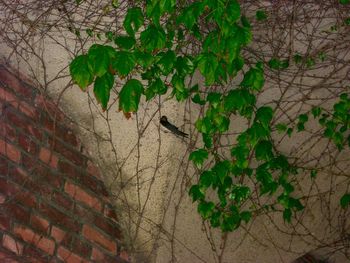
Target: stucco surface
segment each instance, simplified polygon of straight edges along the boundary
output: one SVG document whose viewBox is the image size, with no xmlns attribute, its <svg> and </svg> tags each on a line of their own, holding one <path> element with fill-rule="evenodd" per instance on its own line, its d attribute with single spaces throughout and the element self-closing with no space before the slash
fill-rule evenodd
<svg viewBox="0 0 350 263">
<path fill-rule="evenodd" d="M 88 39 L 83 29 L 79 39 L 66 28 L 72 21 L 81 26 L 83 17 L 102 7 L 102 3 L 97 3 L 93 9 L 74 9 L 82 12 L 80 17 L 73 15 L 71 19 L 57 20 L 62 13 L 56 8 L 45 7 L 48 13 L 43 19 L 38 10 L 32 13 L 33 21 L 39 21 L 35 27 L 26 27 L 19 18 L 7 31 L 20 30 L 12 35 L 22 35 L 26 41 L 13 41 L 16 46 L 10 46 L 11 41 L 4 38 L 0 46 L 2 60 L 26 75 L 47 94 L 55 100 L 72 121 L 89 153 L 100 166 L 106 183 L 113 195 L 124 232 L 125 242 L 136 262 L 220 262 L 256 263 L 291 262 L 300 255 L 322 244 L 321 240 L 332 241 L 339 237 L 338 220 L 343 212 L 339 207 L 339 199 L 347 186 L 342 183 L 343 177 L 330 177 L 333 168 L 326 167 L 315 181 L 311 180 L 308 171 L 298 174 L 297 193 L 309 193 L 308 208 L 298 216 L 302 223 L 296 221 L 289 225 L 284 223 L 281 213 L 268 213 L 257 218 L 233 233 L 222 235 L 219 229 L 212 229 L 201 220 L 188 194 L 189 187 L 198 180 L 198 174 L 188 159 L 190 151 L 201 146 L 202 141 L 194 127 L 195 120 L 202 114 L 201 109 L 189 101 L 178 103 L 169 99 L 169 94 L 147 102 L 142 99 L 138 113 L 127 119 L 118 109 L 117 94 L 124 80 L 117 80 L 107 111 L 103 112 L 94 97 L 91 86 L 87 92 L 82 92 L 76 85 L 72 85 L 68 70 L 68 66 L 74 55 L 86 52 L 94 39 Z M 298 68 L 291 66 L 290 71 L 275 78 L 267 76 L 265 88 L 258 98 L 258 105 L 276 105 L 277 99 L 282 98 L 276 122 L 288 121 L 288 116 L 306 110 L 321 101 L 331 106 L 334 100 L 331 96 L 334 90 L 311 88 L 319 87 L 344 74 L 347 70 L 341 68 L 334 73 L 331 67 L 311 71 L 306 74 L 298 72 Z M 341 154 L 329 153 L 329 141 L 313 137 L 312 131 L 317 129 L 317 123 L 312 123 L 307 127 L 308 133 L 298 133 L 291 139 L 275 132 L 275 137 L 280 151 L 297 159 L 303 157 L 303 161 L 318 162 L 314 158 L 324 154 L 323 163 L 328 164 L 330 156 L 335 156 L 339 162 L 337 168 L 349 176 L 348 151 Z M 181 139 L 166 131 L 159 125 L 159 118 L 165 114 L 168 119 L 190 135 L 188 139 Z M 241 131 L 248 125 L 242 118 L 231 118 L 230 133 L 221 139 L 226 143 L 234 143 L 237 132 Z M 255 41 L 264 35 L 275 34 L 284 39 L 285 28 L 278 29 L 275 22 L 273 30 L 262 26 L 254 32 Z M 326 220 L 322 205 L 322 199 L 329 199 L 329 213 L 333 215 Z M 203 79 L 197 73 L 192 84 L 198 83 L 203 88 Z M 308 48 L 299 41 L 294 48 L 301 52 Z M 271 54 L 271 46 L 265 45 L 260 50 Z M 101 15 L 105 25 L 112 14 Z M 265 1 L 264 5 L 273 10 L 273 2 Z M 85 23 L 92 24 L 99 17 L 95 17 Z M 330 195 L 327 191 L 331 188 L 337 192 Z M 8 15 L 8 8 L 3 7 L 3 14 Z M 326 75 L 332 76 L 328 80 L 320 79 Z M 324 226 L 328 224 L 337 226 L 331 229 Z M 230 84 L 234 88 L 239 82 L 239 76 L 237 82 Z M 254 41 L 250 48 L 258 48 Z M 222 149 L 223 153 L 228 154 L 227 149 Z M 308 145 L 314 145 L 310 151 Z"/>
</svg>

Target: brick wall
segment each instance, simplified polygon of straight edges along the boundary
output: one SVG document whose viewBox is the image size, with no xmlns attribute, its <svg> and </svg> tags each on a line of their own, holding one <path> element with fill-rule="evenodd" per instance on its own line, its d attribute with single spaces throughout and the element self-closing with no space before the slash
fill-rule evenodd
<svg viewBox="0 0 350 263">
<path fill-rule="evenodd" d="M 67 126 L 64 116 L 52 102 L 42 96 L 39 91 L 18 78 L 4 67 L 0 65 L 0 262 L 126 262 L 128 257 L 126 252 L 121 252 L 121 235 L 116 216 L 109 200 L 109 194 L 101 179 L 98 170 L 85 154 L 80 151 L 81 147 L 79 140 Z"/>
</svg>

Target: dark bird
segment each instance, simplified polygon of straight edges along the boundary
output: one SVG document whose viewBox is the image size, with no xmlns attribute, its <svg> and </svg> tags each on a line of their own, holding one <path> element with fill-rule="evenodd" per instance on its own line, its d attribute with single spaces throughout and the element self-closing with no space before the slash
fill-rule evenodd
<svg viewBox="0 0 350 263">
<path fill-rule="evenodd" d="M 181 136 L 187 138 L 188 136 L 188 134 L 181 131 L 174 125 L 170 123 L 169 122 L 166 116 L 162 116 L 160 120 L 160 124 L 169 130 L 176 135 Z"/>
</svg>

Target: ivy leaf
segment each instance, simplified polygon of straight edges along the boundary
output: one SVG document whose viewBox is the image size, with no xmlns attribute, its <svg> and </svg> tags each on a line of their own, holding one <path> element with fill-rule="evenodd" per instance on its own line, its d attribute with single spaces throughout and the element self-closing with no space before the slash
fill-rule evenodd
<svg viewBox="0 0 350 263">
<path fill-rule="evenodd" d="M 170 51 L 160 53 L 159 56 L 161 57 L 159 61 L 157 63 L 158 66 L 161 70 L 164 75 L 167 75 L 171 73 L 173 69 L 176 58 L 175 52 L 171 50 L 168 50 Z"/>
<path fill-rule="evenodd" d="M 206 188 L 210 187 L 212 185 L 213 181 L 213 177 L 212 172 L 208 171 L 204 171 L 200 176 L 199 183 L 200 186 Z"/>
<path fill-rule="evenodd" d="M 198 211 L 200 215 L 201 215 L 203 219 L 205 219 L 209 218 L 212 214 L 215 207 L 215 204 L 212 202 L 201 201 L 198 205 Z"/>
<path fill-rule="evenodd" d="M 179 76 L 176 74 L 174 74 L 172 78 L 171 83 L 173 87 L 173 90 L 172 95 L 173 93 L 178 101 L 182 101 L 186 99 L 189 95 L 188 89 L 185 88 L 184 79 L 184 78 Z"/>
<path fill-rule="evenodd" d="M 120 51 L 116 53 L 116 56 L 112 63 L 112 65 L 113 69 L 117 71 L 120 74 L 118 75 L 124 76 L 128 75 L 134 68 L 136 63 L 135 58 L 133 53 L 126 51 Z"/>
<path fill-rule="evenodd" d="M 137 112 L 139 103 L 140 101 L 141 94 L 143 93 L 143 87 L 142 83 L 138 80 L 134 79 L 129 79 L 125 84 L 120 92 L 119 97 L 119 110 L 121 110 L 125 113 L 133 112 Z"/>
<path fill-rule="evenodd" d="M 311 110 L 311 112 L 314 118 L 319 117 L 321 115 L 321 111 L 322 111 L 320 107 L 313 107 Z"/>
<path fill-rule="evenodd" d="M 279 133 L 282 133 L 286 131 L 287 129 L 288 128 L 286 124 L 280 123 L 276 125 L 276 128 Z"/>
<path fill-rule="evenodd" d="M 189 195 L 192 197 L 192 201 L 195 202 L 195 201 L 204 199 L 205 195 L 202 192 L 199 186 L 200 185 L 192 185 L 189 191 Z"/>
<path fill-rule="evenodd" d="M 222 184 L 223 184 L 225 179 L 228 175 L 230 171 L 230 165 L 229 161 L 225 160 L 224 161 L 220 161 L 216 163 L 212 170 L 219 179 Z"/>
<path fill-rule="evenodd" d="M 350 0 L 339 0 L 340 4 L 345 5 L 350 3 Z"/>
<path fill-rule="evenodd" d="M 240 215 L 241 219 L 246 223 L 248 223 L 250 220 L 252 216 L 252 213 L 249 211 L 243 211 Z"/>
<path fill-rule="evenodd" d="M 258 21 L 266 20 L 267 19 L 267 15 L 265 11 L 263 10 L 257 10 L 256 13 L 256 17 Z"/>
<path fill-rule="evenodd" d="M 129 50 L 133 48 L 135 46 L 136 42 L 135 38 L 131 36 L 117 36 L 114 41 L 117 46 L 122 49 Z"/>
<path fill-rule="evenodd" d="M 241 86 L 244 87 L 251 88 L 254 90 L 259 91 L 261 90 L 263 86 L 265 81 L 264 77 L 263 72 L 264 71 L 259 68 L 255 68 L 253 67 L 245 74 L 242 83 L 241 81 Z"/>
<path fill-rule="evenodd" d="M 189 160 L 193 161 L 196 167 L 200 168 L 203 164 L 203 163 L 208 157 L 208 152 L 204 149 L 198 149 L 200 150 L 193 151 L 189 156 Z"/>
<path fill-rule="evenodd" d="M 291 222 L 292 210 L 288 208 L 284 210 L 283 213 L 283 218 L 286 222 L 290 223 Z"/>
<path fill-rule="evenodd" d="M 197 57 L 198 63 L 198 68 L 201 73 L 205 78 L 206 85 L 212 85 L 215 81 L 215 73 L 219 63 L 218 62 L 218 58 L 212 53 L 202 53 Z"/>
<path fill-rule="evenodd" d="M 203 101 L 198 93 L 197 93 L 191 98 L 192 102 L 193 102 L 200 105 L 206 105 L 204 104 L 206 103 L 204 99 Z"/>
<path fill-rule="evenodd" d="M 134 36 L 135 32 L 137 32 L 139 28 L 143 25 L 144 21 L 144 17 L 141 8 L 137 7 L 133 7 L 135 8 L 129 8 L 127 11 L 127 13 L 124 20 L 123 25 L 126 31 L 130 36 Z"/>
<path fill-rule="evenodd" d="M 271 142 L 266 140 L 262 141 L 260 141 L 257 145 L 255 149 L 255 155 L 258 161 L 259 160 L 263 160 L 267 161 L 271 159 L 273 157 L 272 146 Z"/>
<path fill-rule="evenodd" d="M 154 61 L 154 57 L 149 53 L 148 52 L 144 52 L 136 51 L 135 53 L 134 51 L 135 59 L 139 65 L 145 69 L 151 66 Z"/>
<path fill-rule="evenodd" d="M 210 102 L 210 104 L 211 104 L 213 108 L 217 108 L 221 101 L 221 97 L 222 95 L 221 93 L 213 92 L 209 92 L 207 96 L 206 101 Z"/>
<path fill-rule="evenodd" d="M 84 91 L 85 91 L 87 86 L 92 83 L 94 77 L 92 73 L 91 66 L 89 65 L 88 56 L 86 55 L 78 55 L 80 56 L 75 57 L 69 66 L 70 72 L 70 74 L 74 82 L 77 83 L 80 88 Z"/>
<path fill-rule="evenodd" d="M 342 208 L 344 209 L 348 207 L 350 203 L 350 194 L 344 194 L 341 199 L 340 202 Z"/>
<path fill-rule="evenodd" d="M 226 7 L 225 17 L 229 23 L 233 23 L 237 21 L 240 17 L 241 14 L 240 5 L 236 0 L 232 1 L 229 1 L 229 2 Z"/>
<path fill-rule="evenodd" d="M 88 55 L 89 63 L 91 64 L 94 74 L 95 74 L 100 77 L 106 73 L 108 71 L 110 63 L 110 56 L 113 56 L 107 46 L 100 45 L 98 44 L 94 44 L 89 48 Z"/>
<path fill-rule="evenodd" d="M 273 110 L 271 107 L 267 106 L 262 106 L 264 107 L 260 107 L 257 111 L 256 116 L 255 118 L 266 128 L 268 128 L 273 117 Z"/>
<path fill-rule="evenodd" d="M 188 74 L 192 74 L 194 70 L 193 58 L 188 56 L 178 56 L 176 61 L 175 64 L 175 68 L 179 76 L 185 76 Z"/>
<path fill-rule="evenodd" d="M 150 52 L 156 49 L 161 49 L 165 47 L 166 41 L 166 35 L 164 30 L 160 27 L 156 27 L 155 25 L 151 24 L 142 32 L 141 33 L 140 38 L 142 47 L 144 47 L 146 51 Z"/>
<path fill-rule="evenodd" d="M 100 77 L 96 77 L 96 79 L 94 85 L 94 93 L 97 100 L 101 105 L 103 110 L 106 110 L 107 106 L 110 96 L 110 90 L 112 89 L 114 82 L 114 77 L 111 73 L 107 72 L 107 73 Z"/>
<path fill-rule="evenodd" d="M 177 19 L 177 24 L 181 24 L 181 23 L 185 25 L 187 29 L 191 30 L 195 23 L 197 23 L 198 18 L 202 13 L 204 10 L 204 6 L 202 2 L 196 1 L 184 9 L 180 15 Z"/>
<path fill-rule="evenodd" d="M 168 88 L 167 87 L 164 83 L 160 78 L 155 79 L 157 80 L 151 82 L 147 90 L 145 92 L 147 102 L 148 101 L 153 98 L 156 94 L 161 95 L 165 94 L 166 93 Z"/>
</svg>

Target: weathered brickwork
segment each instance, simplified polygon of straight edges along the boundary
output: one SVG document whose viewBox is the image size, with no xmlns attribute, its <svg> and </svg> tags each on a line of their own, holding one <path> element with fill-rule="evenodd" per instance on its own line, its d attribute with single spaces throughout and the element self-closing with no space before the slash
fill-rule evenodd
<svg viewBox="0 0 350 263">
<path fill-rule="evenodd" d="M 37 89 L 21 80 L 17 74 L 13 74 L 4 66 L 0 66 L 0 262 L 128 262 L 128 254 L 120 250 L 122 239 L 115 212 L 113 211 L 108 192 L 102 180 L 98 169 L 86 155 L 80 151 L 81 147 L 79 140 L 65 122 L 65 115 L 48 99 L 43 96 Z"/>
</svg>

